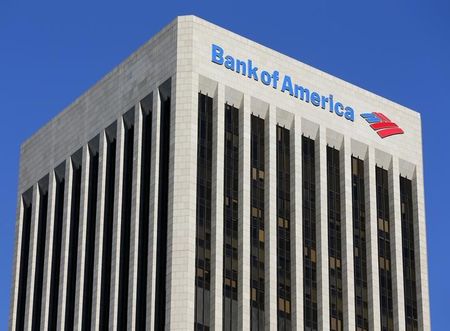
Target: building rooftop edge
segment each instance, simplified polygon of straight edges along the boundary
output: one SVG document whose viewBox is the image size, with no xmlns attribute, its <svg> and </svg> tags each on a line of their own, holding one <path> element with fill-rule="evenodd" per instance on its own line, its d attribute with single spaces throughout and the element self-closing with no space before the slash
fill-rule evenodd
<svg viewBox="0 0 450 331">
<path fill-rule="evenodd" d="M 325 78 L 333 81 L 333 83 L 339 83 L 352 90 L 365 96 L 373 99 L 379 102 L 385 103 L 396 109 L 411 114 L 415 114 L 420 120 L 421 116 L 419 112 L 398 103 L 368 90 L 346 81 L 343 79 L 330 74 L 305 63 L 291 56 L 280 52 L 244 36 L 222 27 L 205 19 L 195 15 L 179 15 L 163 27 L 153 36 L 102 77 L 89 87 L 84 92 L 41 127 L 33 133 L 21 143 L 20 147 L 21 151 L 25 148 L 28 142 L 45 129 L 82 101 L 88 95 L 94 91 L 113 76 L 124 67 L 138 55 L 142 49 L 159 37 L 165 32 L 182 22 L 191 22 L 210 26 L 228 33 L 244 42 L 253 44 L 266 50 L 277 54 L 283 57 L 287 60 L 293 62 L 293 64 L 302 66 L 306 70 L 318 74 Z"/>
<path fill-rule="evenodd" d="M 311 72 L 314 72 L 319 74 L 327 79 L 333 80 L 333 84 L 337 81 L 348 88 L 349 88 L 364 95 L 385 103 L 401 111 L 417 114 L 416 116 L 420 118 L 422 114 L 418 111 L 410 108 L 392 100 L 347 81 L 339 77 L 333 75 L 325 71 L 305 63 L 294 57 L 283 53 L 251 39 L 227 29 L 200 17 L 195 15 L 183 15 L 176 18 L 183 18 L 183 20 L 191 20 L 198 23 L 204 23 L 227 32 L 238 38 L 246 41 L 271 52 L 277 53 L 286 59 L 293 62 L 298 65 Z"/>
</svg>

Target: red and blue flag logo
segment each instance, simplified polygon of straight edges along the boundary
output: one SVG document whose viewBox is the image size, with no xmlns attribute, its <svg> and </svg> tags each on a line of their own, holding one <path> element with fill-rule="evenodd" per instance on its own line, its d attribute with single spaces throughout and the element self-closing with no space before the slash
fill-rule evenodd
<svg viewBox="0 0 450 331">
<path fill-rule="evenodd" d="M 403 134 L 404 132 L 397 124 L 393 122 L 387 117 L 383 114 L 378 112 L 374 112 L 370 113 L 364 113 L 360 115 L 369 123 L 371 128 L 383 139 L 390 136 L 399 134 Z"/>
</svg>

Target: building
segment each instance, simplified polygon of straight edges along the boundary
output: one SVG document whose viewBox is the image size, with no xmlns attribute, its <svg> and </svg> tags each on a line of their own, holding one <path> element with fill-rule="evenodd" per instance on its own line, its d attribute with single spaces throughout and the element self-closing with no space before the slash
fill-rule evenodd
<svg viewBox="0 0 450 331">
<path fill-rule="evenodd" d="M 246 330 L 430 330 L 421 132 L 421 115 L 194 16 L 183 16 L 176 19 L 22 145 L 10 321 L 10 330 L 38 329 L 93 330 L 120 329 L 145 330 Z"/>
</svg>

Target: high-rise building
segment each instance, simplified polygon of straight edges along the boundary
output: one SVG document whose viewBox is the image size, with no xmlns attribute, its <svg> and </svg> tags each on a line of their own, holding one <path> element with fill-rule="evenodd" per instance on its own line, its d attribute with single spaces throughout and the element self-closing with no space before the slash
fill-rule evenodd
<svg viewBox="0 0 450 331">
<path fill-rule="evenodd" d="M 427 259 L 420 114 L 193 16 L 183 16 L 176 19 L 22 145 L 10 319 L 10 330 L 164 330 L 430 330 Z"/>
</svg>

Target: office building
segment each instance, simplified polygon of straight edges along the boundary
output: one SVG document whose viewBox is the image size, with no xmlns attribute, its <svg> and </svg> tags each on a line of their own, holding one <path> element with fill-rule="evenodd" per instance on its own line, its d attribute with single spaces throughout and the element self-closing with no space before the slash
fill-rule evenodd
<svg viewBox="0 0 450 331">
<path fill-rule="evenodd" d="M 182 16 L 171 23 L 24 143 L 21 152 L 10 321 L 10 330 L 145 330 L 430 330 L 421 128 L 420 114 L 193 16 Z"/>
</svg>

